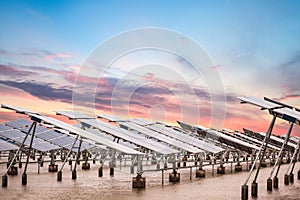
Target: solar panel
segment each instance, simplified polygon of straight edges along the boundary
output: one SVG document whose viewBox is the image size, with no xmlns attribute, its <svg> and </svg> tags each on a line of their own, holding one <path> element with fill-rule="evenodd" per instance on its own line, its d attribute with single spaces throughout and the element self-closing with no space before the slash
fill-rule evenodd
<svg viewBox="0 0 300 200">
<path fill-rule="evenodd" d="M 129 141 L 124 143 L 123 143 L 119 141 L 119 143 L 123 144 L 131 148 L 134 147 L 134 150 L 137 146 L 142 146 L 153 151 L 157 152 L 157 153 L 165 155 L 170 154 L 179 153 L 178 151 L 154 141 L 150 140 L 145 140 L 145 138 L 141 139 L 142 138 L 135 138 L 130 131 L 127 131 L 111 124 L 100 120 L 92 119 L 77 119 L 77 120 L 86 125 L 91 126 L 100 130 L 108 134 L 103 133 L 92 129 L 88 129 L 89 132 L 96 134 L 102 137 L 107 138 L 112 141 L 113 141 L 115 137 L 119 138 L 126 141 Z M 75 115 L 71 112 L 65 113 L 66 112 L 61 112 L 61 114 L 66 116 L 69 117 Z M 135 145 L 128 145 L 128 142 L 130 142 L 134 143 Z"/>
<path fill-rule="evenodd" d="M 177 122 L 180 126 L 181 127 L 185 130 L 187 131 L 194 132 L 195 130 L 196 129 L 192 126 L 188 124 L 178 121 Z"/>
<path fill-rule="evenodd" d="M 16 111 L 17 113 L 28 114 L 39 114 L 38 112 L 23 108 L 20 107 L 7 105 L 1 104 L 1 107 L 7 109 Z"/>
<path fill-rule="evenodd" d="M 6 125 L 11 127 L 19 129 L 19 128 L 29 126 L 33 123 L 24 119 L 19 119 L 17 120 L 16 120 L 5 123 Z"/>
<path fill-rule="evenodd" d="M 0 124 L 0 132 L 3 131 L 10 129 L 12 129 L 4 125 Z"/>
<path fill-rule="evenodd" d="M 17 150 L 19 147 L 7 141 L 0 139 L 0 151 L 4 151 Z"/>
<path fill-rule="evenodd" d="M 49 129 L 39 125 L 37 125 L 35 131 L 36 134 L 44 132 L 49 130 Z M 29 131 L 30 127 L 24 127 L 20 129 L 22 131 L 26 133 Z"/>
<path fill-rule="evenodd" d="M 53 130 L 49 130 L 41 133 L 37 133 L 36 136 L 42 139 L 46 140 L 50 140 L 61 136 L 63 134 L 59 133 L 58 133 Z"/>
<path fill-rule="evenodd" d="M 120 125 L 124 127 L 129 127 L 127 128 L 135 130 L 145 135 L 149 136 L 158 140 L 160 140 L 169 144 L 182 150 L 192 153 L 200 153 L 204 151 L 200 149 L 187 144 L 180 141 L 166 136 L 162 134 L 156 132 L 149 129 L 135 124 L 131 122 L 119 122 Z"/>
<path fill-rule="evenodd" d="M 286 107 L 282 107 L 284 106 L 280 104 L 276 104 L 272 102 L 263 100 L 257 98 L 251 97 L 238 97 L 241 101 L 243 103 L 248 103 L 266 109 L 268 109 L 272 114 L 276 114 L 276 116 L 281 118 L 287 121 L 300 125 L 300 112 L 296 111 Z"/>
<path fill-rule="evenodd" d="M 130 119 L 130 121 L 139 125 L 144 126 L 149 125 L 155 123 L 151 121 L 146 119 L 140 118 L 132 118 L 134 119 Z"/>
<path fill-rule="evenodd" d="M 245 142 L 233 137 L 227 135 L 218 131 L 214 130 L 210 130 L 206 131 L 208 134 L 208 136 L 216 140 L 218 140 L 223 143 L 225 143 L 231 146 L 233 145 L 236 148 L 238 148 L 242 150 L 247 150 L 248 152 L 250 148 L 251 149 L 259 150 L 259 147 L 256 146 L 249 143 Z"/>
<path fill-rule="evenodd" d="M 25 136 L 25 134 L 17 130 L 11 129 L 9 130 L 8 130 L 0 132 L 0 136 L 2 136 L 6 138 L 12 139 L 15 138 L 19 138 Z"/>
<path fill-rule="evenodd" d="M 84 123 L 92 126 L 101 130 L 102 131 L 112 135 L 126 141 L 131 142 L 137 145 L 142 146 L 153 151 L 157 152 L 157 153 L 165 155 L 179 153 L 178 151 L 168 147 L 164 146 L 160 143 L 149 140 L 143 140 L 132 137 L 132 132 L 130 132 L 102 121 L 93 119 L 95 120 L 79 120 Z"/>
<path fill-rule="evenodd" d="M 178 131 L 171 128 L 168 128 L 163 125 L 159 124 L 154 124 L 146 127 L 160 133 L 161 133 L 165 135 L 181 141 L 186 143 L 197 147 L 203 150 L 211 153 L 215 153 L 215 154 L 225 150 L 225 149 L 222 148 L 206 142 L 194 137 Z"/>
<path fill-rule="evenodd" d="M 262 100 L 258 98 L 252 97 L 242 96 L 244 97 L 236 97 L 241 100 L 242 103 L 249 103 L 256 106 L 261 107 L 265 109 L 269 109 L 278 108 L 280 105 L 270 102 Z"/>
<path fill-rule="evenodd" d="M 71 134 L 79 135 L 83 138 L 89 139 L 95 141 L 97 145 L 98 144 L 106 145 L 108 147 L 127 154 L 139 155 L 143 155 L 143 153 L 133 150 L 127 147 L 123 146 L 119 144 L 114 143 L 101 137 L 83 130 L 74 126 L 58 120 L 50 117 L 39 115 L 34 114 L 30 114 L 31 117 L 41 120 L 44 122 L 51 124 L 59 128 L 63 129 L 67 131 Z"/>
<path fill-rule="evenodd" d="M 284 140 L 273 135 L 272 136 L 271 134 L 270 139 L 280 143 L 282 144 L 280 145 L 284 144 L 285 141 Z M 290 142 L 287 142 L 287 145 L 293 148 L 296 148 L 297 145 Z M 262 132 L 258 132 L 258 134 L 262 135 L 264 138 L 266 135 L 266 133 Z"/>
<path fill-rule="evenodd" d="M 40 151 L 44 152 L 57 149 L 61 148 L 59 146 L 52 144 L 48 142 L 42 141 L 43 142 L 36 143 L 35 142 L 32 146 L 32 148 L 39 150 L 37 151 Z"/>
<path fill-rule="evenodd" d="M 94 117 L 80 113 L 81 112 L 69 111 L 54 111 L 59 115 L 67 116 L 71 119 L 92 119 L 96 118 L 96 116 Z"/>
<path fill-rule="evenodd" d="M 114 116 L 105 114 L 98 114 L 98 117 L 101 118 L 106 119 L 112 122 L 123 121 L 119 119 Z"/>
<path fill-rule="evenodd" d="M 235 135 L 239 137 L 241 137 L 245 139 L 256 143 L 260 145 L 262 144 L 262 141 L 258 140 L 254 138 L 250 137 L 238 132 L 234 132 L 234 136 Z M 274 150 L 278 150 L 278 151 L 281 149 L 273 145 L 269 144 L 268 143 L 268 147 L 274 149 Z"/>
</svg>

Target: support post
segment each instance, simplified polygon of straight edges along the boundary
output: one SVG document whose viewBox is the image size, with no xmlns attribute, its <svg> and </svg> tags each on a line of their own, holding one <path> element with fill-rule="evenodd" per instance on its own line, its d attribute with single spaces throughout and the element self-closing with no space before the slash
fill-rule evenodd
<svg viewBox="0 0 300 200">
<path fill-rule="evenodd" d="M 57 174 L 57 181 L 62 181 L 62 170 L 69 157 L 71 153 L 73 148 L 74 148 L 75 144 L 79 137 L 79 135 L 77 135 L 72 145 L 70 150 L 68 152 L 67 156 L 66 156 L 62 165 L 60 169 Z"/>
<path fill-rule="evenodd" d="M 33 130 L 30 143 L 29 150 L 25 166 L 24 171 L 22 175 L 22 185 L 27 185 L 27 176 L 26 171 L 27 173 L 27 167 L 29 162 L 30 154 L 31 156 L 32 145 L 35 133 L 37 123 L 35 122 L 34 121 Z"/>
<path fill-rule="evenodd" d="M 76 160 L 73 171 L 72 172 L 72 179 L 75 180 L 77 179 L 77 174 L 76 169 L 77 165 L 79 162 L 80 151 L 82 142 L 82 138 L 80 136 L 80 141 L 78 150 Z"/>
<path fill-rule="evenodd" d="M 274 166 L 273 167 L 272 171 L 271 172 L 268 180 L 267 181 L 267 186 L 269 180 L 270 178 L 272 183 L 272 179 L 271 178 L 274 171 L 277 166 L 277 170 L 275 176 L 276 177 L 277 177 L 282 163 L 283 156 L 283 152 L 287 145 L 287 143 L 288 141 L 293 128 L 293 123 L 291 123 L 286 137 L 282 146 L 281 147 L 279 154 Z M 272 188 L 267 187 L 268 191 L 272 191 Z M 285 185 L 287 180 L 285 176 Z M 278 184 L 277 185 L 278 187 Z"/>
<path fill-rule="evenodd" d="M 248 182 L 254 169 L 255 165 L 255 164 L 259 158 L 261 156 L 259 164 L 255 177 L 251 186 L 251 194 L 253 197 L 257 197 L 257 185 L 256 180 L 258 176 L 261 165 L 261 163 L 264 157 L 266 148 L 268 144 L 269 140 L 270 137 L 276 120 L 276 115 L 274 115 L 270 125 L 269 126 L 268 131 L 265 137 L 258 153 L 253 164 L 252 164 L 249 175 L 244 184 L 245 185 L 247 185 Z"/>
</svg>

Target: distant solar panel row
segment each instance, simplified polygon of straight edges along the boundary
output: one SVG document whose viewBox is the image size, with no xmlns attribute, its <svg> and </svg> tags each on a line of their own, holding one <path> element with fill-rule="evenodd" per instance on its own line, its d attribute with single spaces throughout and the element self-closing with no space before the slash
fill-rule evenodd
<svg viewBox="0 0 300 200">
<path fill-rule="evenodd" d="M 157 132 L 161 133 L 165 135 L 181 141 L 191 145 L 199 148 L 205 151 L 216 154 L 217 153 L 219 153 L 225 150 L 225 149 L 216 146 L 207 142 L 205 142 L 196 138 L 181 132 L 175 130 L 170 128 L 165 127 L 164 125 L 158 124 L 153 124 L 146 127 Z"/>
</svg>

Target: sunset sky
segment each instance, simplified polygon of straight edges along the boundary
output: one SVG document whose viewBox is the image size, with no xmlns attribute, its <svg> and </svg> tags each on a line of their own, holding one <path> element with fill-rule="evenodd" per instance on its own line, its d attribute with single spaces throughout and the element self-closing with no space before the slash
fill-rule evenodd
<svg viewBox="0 0 300 200">
<path fill-rule="evenodd" d="M 218 122 L 218 127 L 242 131 L 242 127 L 259 131 L 266 131 L 271 120 L 268 113 L 250 105 L 241 105 L 236 97 L 245 95 L 261 98 L 267 96 L 300 108 L 300 2 L 296 0 L 280 1 L 268 0 L 246 1 L 241 0 L 189 1 L 128 1 L 67 0 L 63 1 L 54 0 L 30 1 L 1 0 L 0 5 L 1 30 L 0 41 L 0 103 L 14 105 L 28 108 L 51 115 L 55 114 L 52 110 L 68 110 L 74 108 L 87 112 L 114 114 L 120 117 L 143 117 L 175 124 L 177 120 L 205 126 L 214 126 L 214 120 Z M 87 67 L 96 57 L 100 63 L 104 53 L 117 51 L 127 45 L 152 40 L 149 36 L 141 34 L 102 50 L 106 41 L 110 41 L 129 31 L 142 29 L 149 27 L 155 27 L 182 35 L 184 41 L 182 46 L 173 45 L 179 52 L 190 39 L 203 49 L 203 55 L 193 49 L 185 55 L 180 56 L 172 49 L 163 50 L 157 49 L 142 49 L 114 58 L 108 70 L 103 73 L 103 69 L 94 63 L 93 68 Z M 199 60 L 210 58 L 198 73 L 186 57 L 199 55 Z M 21 117 L 0 108 L 0 123 Z M 286 121 L 277 119 L 275 134 L 285 134 L 288 128 Z M 292 134 L 300 136 L 300 127 L 296 125 Z M 172 39 L 157 37 L 158 43 Z M 80 100 L 73 97 L 80 93 Z M 226 95 L 225 102 L 222 95 Z M 216 109 L 212 111 L 213 104 Z"/>
</svg>

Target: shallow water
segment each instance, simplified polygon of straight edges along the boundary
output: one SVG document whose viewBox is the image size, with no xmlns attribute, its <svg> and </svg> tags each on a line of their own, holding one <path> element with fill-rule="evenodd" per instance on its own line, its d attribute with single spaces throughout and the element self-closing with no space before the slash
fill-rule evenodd
<svg viewBox="0 0 300 200">
<path fill-rule="evenodd" d="M 131 199 L 228 199 L 241 199 L 241 186 L 248 175 L 248 171 L 230 174 L 230 164 L 227 168 L 226 175 L 212 175 L 211 166 L 205 167 L 207 177 L 204 179 L 195 179 L 195 168 L 193 168 L 192 175 L 192 180 L 190 180 L 190 169 L 184 169 L 178 170 L 181 175 L 181 182 L 176 184 L 169 184 L 168 179 L 168 175 L 171 171 L 164 172 L 164 186 L 162 186 L 161 172 L 148 172 L 143 174 L 146 179 L 146 190 L 131 189 L 131 178 L 136 175 L 131 175 L 129 167 L 116 167 L 114 177 L 109 176 L 109 171 L 106 167 L 103 172 L 104 177 L 98 178 L 98 170 L 99 164 L 91 164 L 91 170 L 81 170 L 81 164 L 77 169 L 77 179 L 72 181 L 70 166 L 67 164 L 63 170 L 63 179 L 61 183 L 56 180 L 57 173 L 48 173 L 48 164 L 44 162 L 44 167 L 40 169 L 40 174 L 37 173 L 37 164 L 30 164 L 27 170 L 28 182 L 26 186 L 21 186 L 21 178 L 23 168 L 19 169 L 19 176 L 8 176 L 8 188 L 0 188 L 1 199 L 97 199 L 120 199 L 124 200 Z M 286 187 L 283 183 L 283 177 L 288 165 L 282 165 L 279 175 L 279 189 L 272 192 L 267 192 L 266 187 L 266 181 L 272 168 L 270 167 L 261 169 L 258 179 L 258 199 L 300 199 L 300 180 L 297 180 L 297 172 L 300 168 L 299 161 L 295 168 L 295 182 Z M 2 164 L 0 167 L 1 176 L 6 172 L 6 165 Z M 251 192 L 251 183 L 252 177 L 249 182 L 249 198 L 251 199 L 250 190 Z"/>
</svg>

